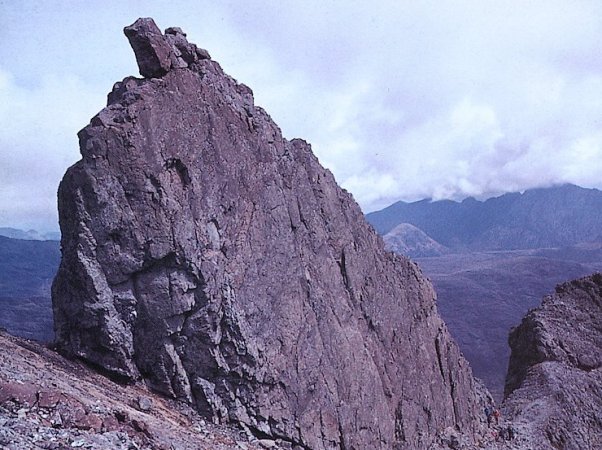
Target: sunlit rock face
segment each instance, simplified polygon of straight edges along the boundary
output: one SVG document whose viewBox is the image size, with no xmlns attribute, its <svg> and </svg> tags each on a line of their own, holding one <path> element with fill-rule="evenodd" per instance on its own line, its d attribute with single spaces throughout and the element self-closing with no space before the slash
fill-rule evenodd
<svg viewBox="0 0 602 450">
<path fill-rule="evenodd" d="M 144 78 L 129 77 L 114 86 L 107 105 L 79 134 L 82 159 L 68 170 L 58 190 L 63 258 L 53 289 L 56 337 L 61 351 L 87 360 L 124 380 L 143 379 L 157 391 L 193 403 L 199 411 L 219 421 L 241 422 L 261 435 L 282 438 L 305 449 L 427 448 L 444 430 L 455 429 L 473 438 L 481 425 L 481 408 L 471 372 L 437 313 L 431 285 L 410 260 L 388 253 L 352 198 L 319 163 L 306 141 L 283 139 L 279 128 L 262 109 L 254 105 L 252 90 L 227 76 L 207 52 L 187 42 L 184 32 L 174 27 L 162 34 L 151 19 L 141 19 L 126 29 Z"/>
</svg>

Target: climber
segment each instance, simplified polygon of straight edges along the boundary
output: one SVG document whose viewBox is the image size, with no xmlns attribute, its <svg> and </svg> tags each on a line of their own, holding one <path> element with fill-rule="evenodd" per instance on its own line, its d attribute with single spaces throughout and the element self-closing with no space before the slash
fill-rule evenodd
<svg viewBox="0 0 602 450">
<path fill-rule="evenodd" d="M 484 410 L 485 416 L 486 414 L 487 422 L 488 426 L 491 426 L 494 409 L 492 405 L 493 404 L 487 404 L 489 405 L 485 406 Z"/>
<path fill-rule="evenodd" d="M 509 440 L 508 437 L 507 432 L 507 428 L 501 428 L 499 432 L 499 439 L 503 441 L 505 440 Z"/>
<path fill-rule="evenodd" d="M 507 430 L 507 440 L 513 440 L 516 436 L 516 432 L 512 425 L 508 425 Z"/>
<path fill-rule="evenodd" d="M 493 412 L 493 416 L 495 420 L 496 425 L 499 425 L 500 411 L 496 408 Z"/>
</svg>

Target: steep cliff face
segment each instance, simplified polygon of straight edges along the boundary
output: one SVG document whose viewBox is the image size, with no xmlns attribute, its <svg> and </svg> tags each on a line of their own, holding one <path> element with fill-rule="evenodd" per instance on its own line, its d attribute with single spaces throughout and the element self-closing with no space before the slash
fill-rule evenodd
<svg viewBox="0 0 602 450">
<path fill-rule="evenodd" d="M 298 139 L 287 141 L 265 111 L 254 105 L 251 89 L 227 76 L 206 52 L 187 42 L 181 30 L 171 27 L 163 36 L 151 19 L 140 19 L 125 31 L 134 49 L 144 79 L 130 77 L 115 85 L 106 106 L 79 135 L 82 160 L 68 170 L 58 190 L 63 259 L 53 286 L 56 339 L 62 351 L 87 360 L 124 379 L 143 379 L 156 390 L 189 402 L 216 420 L 242 422 L 258 433 L 285 439 L 302 448 L 427 448 L 444 429 L 453 428 L 473 437 L 480 425 L 481 410 L 472 374 L 436 311 L 432 287 L 412 262 L 387 252 L 350 195 L 338 187 L 331 173 L 320 166 L 307 143 Z"/>
<path fill-rule="evenodd" d="M 527 424 L 539 438 L 541 448 L 568 449 L 589 449 L 602 448 L 602 274 L 597 274 L 557 286 L 555 295 L 547 296 L 540 307 L 530 312 L 512 332 L 509 340 L 512 350 L 507 378 L 505 407 L 508 415 L 514 418 L 515 422 Z"/>
</svg>

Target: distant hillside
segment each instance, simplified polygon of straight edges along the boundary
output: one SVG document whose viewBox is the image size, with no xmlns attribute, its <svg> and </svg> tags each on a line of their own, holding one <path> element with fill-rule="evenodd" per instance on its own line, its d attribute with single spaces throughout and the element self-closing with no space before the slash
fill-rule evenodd
<svg viewBox="0 0 602 450">
<path fill-rule="evenodd" d="M 442 245 L 458 251 L 505 250 L 570 246 L 582 242 L 602 239 L 602 192 L 596 189 L 586 189 L 571 184 L 556 187 L 528 190 L 523 193 L 510 193 L 481 202 L 471 198 L 458 202 L 448 200 L 436 201 L 424 200 L 412 203 L 398 202 L 382 210 L 368 214 L 367 219 L 381 235 L 385 235 L 401 223 L 409 223 L 419 228 Z"/>
<path fill-rule="evenodd" d="M 437 256 L 448 253 L 448 249 L 438 243 L 421 230 L 413 225 L 407 223 L 403 223 L 398 225 L 393 229 L 383 236 L 385 243 L 387 249 L 394 252 L 414 258 L 419 257 Z"/>
<path fill-rule="evenodd" d="M 29 240 L 51 240 L 60 241 L 60 232 L 50 232 L 42 233 L 35 230 L 28 230 L 26 231 L 14 228 L 8 227 L 0 227 L 0 236 L 2 236 L 14 239 Z"/>
<path fill-rule="evenodd" d="M 0 327 L 5 328 L 11 333 L 23 337 L 45 341 L 51 340 L 53 335 L 52 326 L 52 310 L 50 296 L 50 287 L 60 261 L 60 245 L 58 241 L 19 240 L 0 236 L 0 311 Z"/>
<path fill-rule="evenodd" d="M 432 281 L 438 294 L 438 308 L 478 378 L 482 378 L 496 398 L 501 399 L 508 358 L 510 351 L 507 342 L 508 330 L 519 322 L 526 312 L 538 304 L 542 296 L 553 289 L 555 285 L 602 269 L 602 192 L 596 189 L 586 189 L 571 185 L 508 194 L 484 201 L 468 199 L 461 202 L 425 200 L 413 203 L 399 202 L 378 212 L 368 214 L 367 218 L 383 237 L 389 249 L 413 257 Z M 429 240 L 447 250 L 441 254 L 429 253 Z"/>
</svg>

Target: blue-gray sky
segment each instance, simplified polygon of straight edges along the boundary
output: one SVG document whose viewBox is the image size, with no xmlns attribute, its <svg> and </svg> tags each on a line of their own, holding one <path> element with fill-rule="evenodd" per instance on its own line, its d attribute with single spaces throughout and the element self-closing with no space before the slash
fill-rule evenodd
<svg viewBox="0 0 602 450">
<path fill-rule="evenodd" d="M 56 230 L 56 189 L 65 169 L 79 159 L 76 134 L 105 104 L 106 95 L 115 81 L 137 73 L 135 60 L 121 29 L 139 17 L 153 17 L 161 29 L 179 25 L 197 45 L 207 49 L 229 74 L 253 88 L 256 102 L 269 112 L 288 138 L 301 137 L 311 142 L 315 153 L 367 212 L 401 199 L 481 197 L 568 181 L 588 187 L 602 187 L 602 1 L 569 1 L 362 1 L 340 0 L 302 1 L 34 1 L 0 0 L 0 226 Z"/>
</svg>

